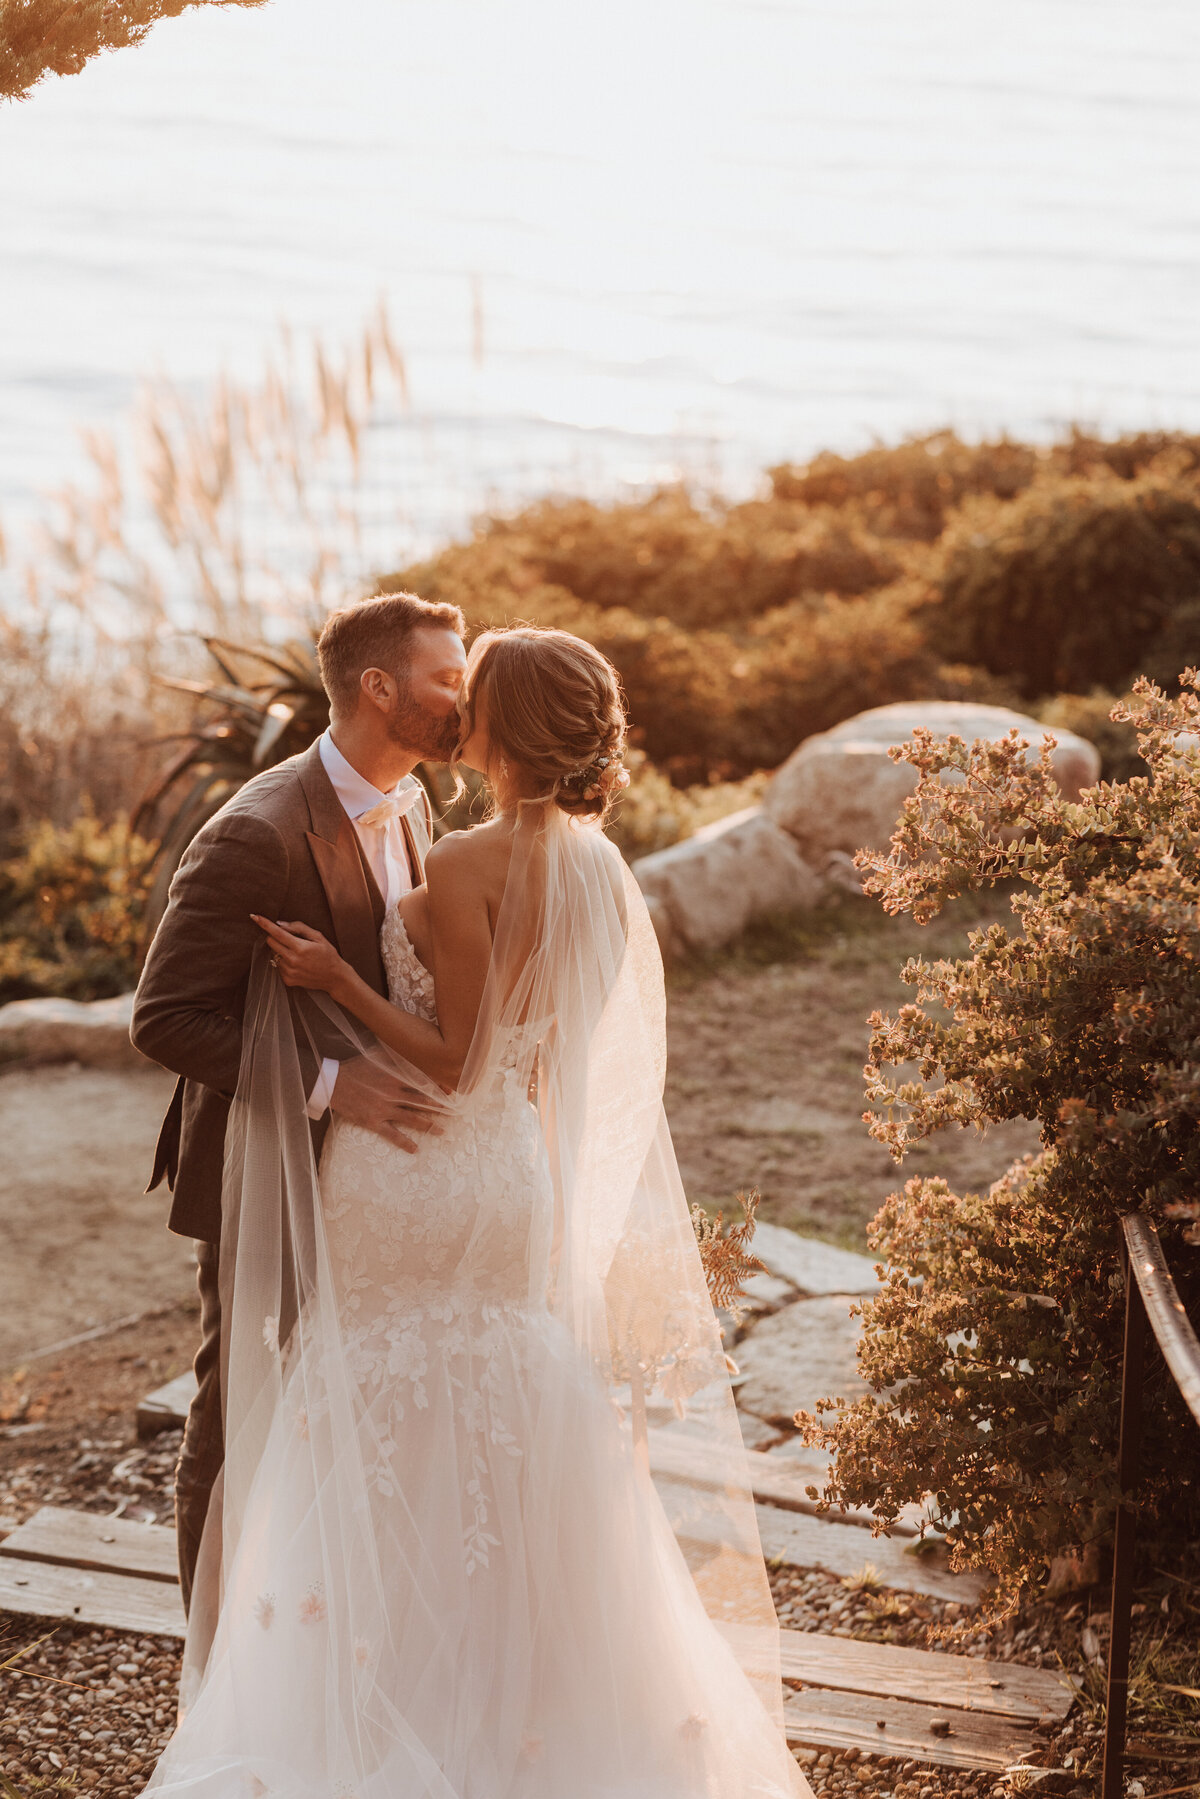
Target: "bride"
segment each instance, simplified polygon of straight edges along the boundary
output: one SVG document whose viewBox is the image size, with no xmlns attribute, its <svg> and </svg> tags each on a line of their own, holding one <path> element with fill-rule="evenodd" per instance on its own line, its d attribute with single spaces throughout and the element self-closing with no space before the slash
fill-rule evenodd
<svg viewBox="0 0 1200 1799">
<path fill-rule="evenodd" d="M 476 640 L 463 687 L 460 760 L 488 777 L 496 808 L 489 822 L 439 841 L 428 857 L 427 882 L 386 914 L 381 933 L 391 1003 L 366 986 L 317 931 L 267 920 L 247 999 L 242 1069 L 227 1142 L 221 1256 L 227 1459 L 202 1542 L 186 1643 L 179 1724 L 146 1791 L 210 1799 L 795 1799 L 809 1792 L 781 1734 L 778 1641 L 728 1375 L 662 1108 L 664 1001 L 661 961 L 639 890 L 600 828 L 620 787 L 625 722 L 615 672 L 594 648 L 565 633 L 520 627 Z M 435 1120 L 413 1156 L 349 1121 L 336 1121 L 314 1166 L 300 1065 L 306 1037 L 318 1053 L 367 1057 L 401 1077 Z M 650 1480 L 651 1442 L 662 1429 L 686 1478 Z"/>
</svg>

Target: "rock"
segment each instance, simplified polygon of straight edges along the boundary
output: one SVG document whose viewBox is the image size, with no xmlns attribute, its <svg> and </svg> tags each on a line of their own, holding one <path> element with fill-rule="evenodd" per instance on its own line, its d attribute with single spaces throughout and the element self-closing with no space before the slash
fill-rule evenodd
<svg viewBox="0 0 1200 1799">
<path fill-rule="evenodd" d="M 799 910 L 819 902 L 824 884 L 802 858 L 792 838 L 760 808 L 752 807 L 706 826 L 684 841 L 636 861 L 631 868 L 645 896 L 660 939 L 695 950 L 714 950 L 736 939 L 751 921 L 764 914 Z"/>
<path fill-rule="evenodd" d="M 937 736 L 960 735 L 968 744 L 977 739 L 1000 740 L 1014 727 L 1030 742 L 1029 759 L 1039 755 L 1043 736 L 1052 735 L 1058 740 L 1053 755 L 1054 774 L 1063 793 L 1072 800 L 1099 778 L 1099 756 L 1094 746 L 1070 731 L 1046 728 L 1031 718 L 1005 708 L 944 701 L 898 703 L 869 710 L 803 742 L 776 773 L 764 796 L 764 810 L 795 839 L 810 867 L 833 884 L 848 887 L 851 877 L 844 859 L 860 848 L 884 849 L 888 844 L 904 801 L 917 785 L 917 772 L 906 763 L 893 763 L 887 753 L 890 746 L 906 742 L 917 725 L 927 726 Z"/>
<path fill-rule="evenodd" d="M 677 946 L 670 916 L 662 902 L 653 894 L 649 893 L 643 895 L 664 962 L 670 961 L 677 952 Z"/>
<path fill-rule="evenodd" d="M 796 1289 L 790 1282 L 780 1279 L 768 1272 L 760 1272 L 750 1276 L 742 1283 L 742 1306 L 748 1312 L 759 1312 L 772 1311 L 795 1300 L 798 1296 Z"/>
<path fill-rule="evenodd" d="M 738 1347 L 737 1358 L 742 1378 L 736 1391 L 739 1408 L 763 1420 L 790 1428 L 796 1409 L 812 1410 L 819 1397 L 859 1398 L 868 1390 L 858 1373 L 855 1353 L 860 1321 L 850 1319 L 851 1296 L 841 1295 L 799 1301 L 762 1320 Z"/>
<path fill-rule="evenodd" d="M 749 1249 L 764 1265 L 769 1273 L 810 1295 L 843 1294 L 873 1294 L 880 1283 L 870 1259 L 768 1223 L 758 1222 Z"/>
<path fill-rule="evenodd" d="M 41 998 L 13 1002 L 0 1009 L 0 1062 L 48 1063 L 71 1061 L 99 1069 L 144 1068 L 151 1065 L 130 1043 L 129 1032 L 134 994 L 130 993 L 93 1003 L 54 998 Z"/>
</svg>

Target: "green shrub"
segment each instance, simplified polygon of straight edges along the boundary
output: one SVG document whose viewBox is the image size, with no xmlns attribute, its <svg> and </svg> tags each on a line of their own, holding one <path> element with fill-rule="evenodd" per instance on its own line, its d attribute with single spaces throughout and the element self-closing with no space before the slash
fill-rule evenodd
<svg viewBox="0 0 1200 1799">
<path fill-rule="evenodd" d="M 801 602 L 773 611 L 757 622 L 749 638 L 750 652 L 742 659 L 745 670 L 734 726 L 738 745 L 754 766 L 776 766 L 802 740 L 871 707 L 905 699 L 941 697 L 943 680 L 940 664 L 927 646 L 921 627 L 912 614 L 909 588 L 903 583 L 861 600 Z"/>
<path fill-rule="evenodd" d="M 645 618 L 666 617 L 684 628 L 730 627 L 807 593 L 861 594 L 887 584 L 901 572 L 895 553 L 853 519 L 830 508 L 769 501 L 700 506 L 680 488 L 667 488 L 637 502 L 603 506 L 581 499 L 553 499 L 537 503 L 512 516 L 484 520 L 467 544 L 456 545 L 401 577 L 424 594 L 455 598 L 472 618 L 501 599 L 509 608 L 540 587 L 562 588 L 586 606 L 622 609 Z"/>
<path fill-rule="evenodd" d="M 865 1303 L 861 1365 L 875 1395 L 798 1422 L 838 1456 L 826 1499 L 871 1506 L 884 1522 L 929 1490 L 955 1565 L 993 1571 L 1001 1602 L 1044 1582 L 1053 1559 L 1093 1551 L 1106 1538 L 1115 1504 L 1123 1309 L 1119 1218 L 1138 1207 L 1157 1220 L 1185 1305 L 1200 1301 L 1200 1131 L 1200 753 L 1178 754 L 1175 734 L 1200 730 L 1195 671 L 1179 701 L 1142 682 L 1133 722 L 1150 774 L 1070 804 L 1056 792 L 1047 758 L 1028 768 L 1017 744 L 934 744 L 927 733 L 895 755 L 921 771 L 889 853 L 858 858 L 885 909 L 926 922 L 952 897 L 1001 881 L 1017 882 L 1015 935 L 996 924 L 973 933 L 969 959 L 905 966 L 916 999 L 891 1020 L 874 1015 L 867 1071 L 873 1134 L 896 1154 L 943 1127 L 1030 1117 L 1040 1123 L 1044 1148 L 983 1195 L 954 1196 L 941 1180 L 913 1180 L 876 1215 L 870 1237 L 888 1272 L 879 1296 Z M 1176 1554 L 1200 1530 L 1200 1455 L 1183 1453 L 1197 1430 L 1157 1354 L 1149 1356 L 1144 1412 L 1144 1471 L 1137 1498 L 1146 1540 Z M 908 1065 L 920 1079 L 893 1079 L 884 1071 Z M 963 775 L 961 787 L 940 784 L 944 768 Z"/>
<path fill-rule="evenodd" d="M 153 850 L 122 822 L 105 826 L 86 813 L 65 829 L 46 822 L 29 830 L 21 851 L 0 863 L 0 1003 L 39 996 L 93 999 L 119 994 L 136 984 L 143 912 Z"/>
<path fill-rule="evenodd" d="M 1148 473 L 1135 479 L 1056 477 L 1035 484 L 1009 504 L 978 500 L 966 504 L 945 533 L 925 624 L 951 658 L 981 665 L 1012 682 L 1026 698 L 1099 686 L 1121 688 L 1140 672 L 1171 680 L 1200 652 L 1200 489 Z"/>
<path fill-rule="evenodd" d="M 1035 477 L 1046 456 L 1029 446 L 1004 440 L 967 446 L 953 432 L 941 432 L 889 447 L 879 446 L 851 458 L 825 452 L 803 466 L 785 464 L 769 470 L 776 499 L 832 508 L 855 508 L 867 525 L 881 536 L 932 542 L 942 533 L 949 513 L 969 495 L 983 494 L 1008 500 L 1024 489 Z"/>
<path fill-rule="evenodd" d="M 1049 452 L 1048 463 L 1054 470 L 1067 475 L 1093 475 L 1105 468 L 1123 479 L 1130 480 L 1157 464 L 1165 470 L 1183 473 L 1200 469 L 1200 436 L 1176 432 L 1141 432 L 1106 441 L 1074 426 L 1068 437 Z"/>
<path fill-rule="evenodd" d="M 618 802 L 608 833 L 629 861 L 666 847 L 693 834 L 697 830 L 743 809 L 759 804 L 769 776 L 765 770 L 740 781 L 699 784 L 683 788 L 675 787 L 665 774 L 636 749 L 629 756 L 630 784 Z"/>
<path fill-rule="evenodd" d="M 622 677 L 636 744 L 679 785 L 744 778 L 760 768 L 778 766 L 803 738 L 869 706 L 939 691 L 939 661 L 927 651 L 912 615 L 913 584 L 902 580 L 858 600 L 816 593 L 749 615 L 723 619 L 723 629 L 582 596 L 560 582 L 534 579 L 527 564 L 514 560 L 516 538 L 496 528 L 426 564 L 383 578 L 380 592 L 411 587 L 430 598 L 458 603 L 474 627 L 526 621 L 568 629 L 591 641 L 611 659 Z M 581 502 L 578 509 L 594 522 L 606 514 Z M 676 595 L 681 611 L 693 618 L 698 608 Z M 574 578 L 592 595 L 597 585 L 576 572 Z M 537 507 L 540 528 L 548 508 Z"/>
</svg>

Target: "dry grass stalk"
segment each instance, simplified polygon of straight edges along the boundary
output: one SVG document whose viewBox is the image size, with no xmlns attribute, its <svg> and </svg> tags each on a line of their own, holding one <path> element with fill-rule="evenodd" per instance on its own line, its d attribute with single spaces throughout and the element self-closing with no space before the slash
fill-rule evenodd
<svg viewBox="0 0 1200 1799">
<path fill-rule="evenodd" d="M 132 807 L 162 755 L 151 741 L 186 725 L 188 709 L 161 687 L 162 676 L 204 674 L 203 638 L 278 644 L 307 630 L 357 587 L 365 568 L 364 535 L 369 505 L 370 429 L 382 407 L 408 405 L 407 371 L 381 302 L 354 347 L 338 358 L 318 344 L 302 356 L 286 330 L 258 385 L 220 381 L 206 400 L 193 401 L 165 382 L 146 390 L 134 413 L 131 450 L 123 455 L 105 433 L 85 434 L 91 480 L 58 492 L 31 565 L 8 571 L 0 604 L 0 791 L 0 844 L 36 817 L 68 822 L 87 798 L 101 818 Z"/>
</svg>

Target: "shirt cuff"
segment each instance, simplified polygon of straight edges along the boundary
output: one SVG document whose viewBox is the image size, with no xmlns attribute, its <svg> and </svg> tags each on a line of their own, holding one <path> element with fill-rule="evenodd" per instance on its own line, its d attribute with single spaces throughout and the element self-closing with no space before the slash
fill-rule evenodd
<svg viewBox="0 0 1200 1799">
<path fill-rule="evenodd" d="M 315 1083 L 307 1103 L 306 1110 L 309 1119 L 320 1120 L 329 1108 L 340 1065 L 339 1060 L 324 1057 Z"/>
</svg>

